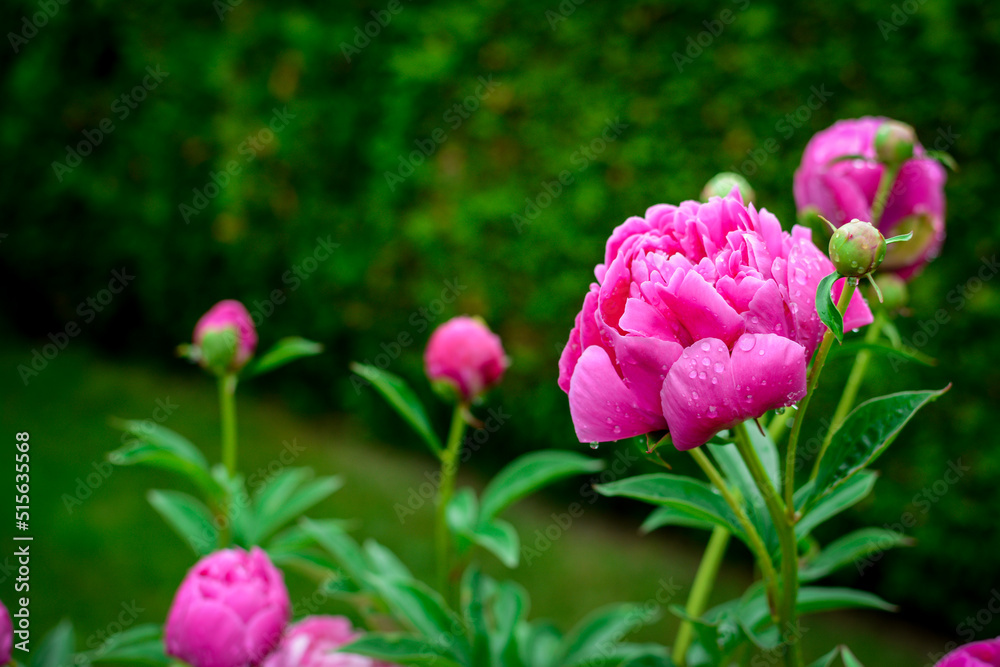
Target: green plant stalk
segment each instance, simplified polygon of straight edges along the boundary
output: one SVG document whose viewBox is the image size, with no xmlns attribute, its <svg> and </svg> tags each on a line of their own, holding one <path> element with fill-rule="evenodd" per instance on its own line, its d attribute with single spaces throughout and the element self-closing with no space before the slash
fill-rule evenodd
<svg viewBox="0 0 1000 667">
<path fill-rule="evenodd" d="M 793 520 L 785 511 L 777 490 L 769 479 L 757 454 L 751 443 L 745 423 L 741 423 L 734 428 L 736 445 L 754 481 L 762 495 L 778 535 L 782 558 L 782 598 L 778 613 L 781 632 L 794 630 L 797 626 L 798 558 Z M 800 667 L 802 663 L 801 647 L 799 641 L 790 641 L 790 650 L 784 655 L 787 667 Z"/>
<path fill-rule="evenodd" d="M 854 405 L 858 391 L 866 373 L 872 354 L 870 350 L 862 350 L 857 355 L 842 395 L 833 416 L 831 425 L 823 441 L 818 461 L 829 446 L 833 436 Z M 886 320 L 885 310 L 880 309 L 875 314 L 873 323 L 869 326 L 863 342 L 870 344 L 875 343 L 878 339 Z"/>
<path fill-rule="evenodd" d="M 222 460 L 229 478 L 233 478 L 236 472 L 237 454 L 237 432 L 235 394 L 237 383 L 237 375 L 228 373 L 220 376 L 218 381 L 221 423 L 222 451 Z M 219 532 L 219 547 L 223 548 L 230 545 L 233 531 L 232 519 L 228 514 L 227 508 L 232 506 L 229 488 L 227 483 L 224 497 L 217 510 L 221 525 Z"/>
<path fill-rule="evenodd" d="M 742 505 L 733 495 L 721 474 L 716 468 L 707 455 L 699 447 L 689 451 L 692 456 L 705 473 L 711 483 L 718 489 L 724 500 L 736 516 L 737 520 L 747 536 L 750 548 L 759 564 L 763 580 L 768 593 L 769 602 L 778 600 L 777 591 L 778 578 L 773 562 L 763 541 L 756 529 L 746 514 Z"/>
<path fill-rule="evenodd" d="M 807 386 L 807 393 L 800 403 L 798 413 L 795 418 L 786 453 L 786 461 L 784 473 L 785 491 L 785 503 L 790 520 L 794 521 L 795 510 L 794 503 L 796 451 L 802 427 L 811 398 L 814 393 L 827 356 L 835 339 L 832 330 L 826 329 L 810 370 Z M 837 303 L 837 309 L 843 315 L 856 289 L 857 283 L 857 278 L 847 278 L 846 284 Z"/>
<path fill-rule="evenodd" d="M 730 539 L 730 532 L 723 527 L 715 526 L 698 569 L 685 609 L 688 616 L 698 619 L 704 611 Z M 673 647 L 672 658 L 678 667 L 686 667 L 686 653 L 693 637 L 693 625 L 689 620 L 683 620 L 678 630 Z"/>
<path fill-rule="evenodd" d="M 876 192 L 872 207 L 872 220 L 869 221 L 872 225 L 877 227 L 886 206 L 890 192 L 898 174 L 901 165 L 885 165 L 885 167 Z"/>
<path fill-rule="evenodd" d="M 789 410 L 785 410 L 782 414 L 776 414 L 767 427 L 768 433 L 772 441 L 777 443 L 784 434 L 787 429 L 787 423 L 793 411 Z"/>
<path fill-rule="evenodd" d="M 438 581 L 441 594 L 447 597 L 450 553 L 449 544 L 449 531 L 447 523 L 447 508 L 452 496 L 458 464 L 458 455 L 466 424 L 463 413 L 467 407 L 460 403 L 455 407 L 445 450 L 441 452 L 441 474 L 437 497 L 436 528 L 436 542 Z"/>
</svg>

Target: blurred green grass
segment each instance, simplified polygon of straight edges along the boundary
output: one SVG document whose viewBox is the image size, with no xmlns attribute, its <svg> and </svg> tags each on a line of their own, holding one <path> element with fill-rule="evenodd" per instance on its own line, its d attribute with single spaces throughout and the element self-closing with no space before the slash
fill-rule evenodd
<svg viewBox="0 0 1000 667">
<path fill-rule="evenodd" d="M 29 429 L 32 448 L 32 616 L 36 633 L 67 616 L 77 624 L 79 645 L 93 648 L 126 605 L 143 609 L 134 622 L 163 622 L 174 590 L 195 558 L 145 501 L 145 488 L 178 488 L 176 478 L 144 468 L 117 468 L 69 512 L 63 494 L 74 494 L 79 480 L 91 475 L 120 437 L 108 424 L 108 417 L 150 418 L 158 404 L 176 405 L 164 423 L 202 446 L 210 460 L 218 460 L 216 396 L 212 380 L 195 368 L 159 368 L 111 359 L 74 345 L 62 353 L 25 389 L 6 392 L 0 415 L 8 432 Z M 424 579 L 432 577 L 431 502 L 426 503 L 401 522 L 396 512 L 436 469 L 432 457 L 369 439 L 357 422 L 340 415 L 306 417 L 293 413 L 284 402 L 266 392 L 266 384 L 242 395 L 239 406 L 240 468 L 248 474 L 275 461 L 286 441 L 305 448 L 293 465 L 313 465 L 320 474 L 341 474 L 346 486 L 308 515 L 356 520 L 358 537 L 371 537 L 391 547 Z M 558 534 L 549 548 L 512 573 L 485 555 L 481 559 L 495 576 L 509 576 L 525 585 L 532 594 L 532 616 L 552 618 L 564 629 L 595 607 L 612 601 L 651 601 L 663 582 L 680 584 L 685 591 L 670 603 L 682 604 L 698 563 L 705 534 L 665 530 L 643 538 L 637 534 L 637 521 L 608 511 L 607 500 L 583 501 L 584 513 Z M 947 639 L 888 614 L 844 613 L 811 618 L 804 637 L 808 655 L 817 655 L 837 643 L 847 643 L 867 665 L 924 664 L 927 653 L 940 651 Z M 567 508 L 586 480 L 580 477 L 559 493 L 533 498 L 516 506 L 509 515 L 527 545 L 546 545 L 538 539 Z M 718 602 L 740 595 L 750 579 L 750 560 L 738 546 L 731 549 L 712 598 Z M 674 617 L 664 610 L 663 618 L 635 635 L 646 640 L 669 643 L 675 630 Z M 310 600 L 312 583 L 293 573 L 288 578 L 294 604 Z M 6 368 L 20 361 L 23 345 L 16 338 L 0 345 L 0 360 Z M 485 480 L 466 467 L 458 482 L 481 488 Z M 395 419 L 387 425 L 400 441 L 413 439 L 404 425 Z M 12 580 L 0 585 L 3 600 L 12 599 Z M 345 610 L 331 603 L 316 610 L 333 614 Z M 598 453 L 613 459 L 614 448 Z M 371 392 L 365 400 L 381 400 Z"/>
</svg>

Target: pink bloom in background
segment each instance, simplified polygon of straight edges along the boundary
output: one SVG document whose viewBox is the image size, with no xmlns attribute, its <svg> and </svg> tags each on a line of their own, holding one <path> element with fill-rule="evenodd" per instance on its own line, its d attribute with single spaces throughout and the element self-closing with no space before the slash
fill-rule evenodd
<svg viewBox="0 0 1000 667">
<path fill-rule="evenodd" d="M 262 667 L 378 667 L 384 664 L 367 657 L 354 654 L 336 652 L 336 649 L 357 638 L 359 634 L 355 632 L 347 618 L 330 616 L 310 616 L 289 627 L 277 649 L 264 662 Z"/>
<path fill-rule="evenodd" d="M 4 604 L 0 601 L 0 665 L 5 665 L 10 661 L 13 647 L 13 628 L 10 615 Z"/>
<path fill-rule="evenodd" d="M 856 219 L 871 222 L 872 208 L 879 182 L 885 167 L 875 160 L 875 134 L 885 118 L 866 117 L 860 119 L 839 121 L 829 128 L 816 134 L 808 144 L 794 179 L 794 194 L 799 212 L 814 206 L 820 214 L 838 226 Z M 913 240 L 891 246 L 881 271 L 893 270 L 907 280 L 917 274 L 924 265 L 938 254 L 945 235 L 945 200 L 944 196 L 945 170 L 935 159 L 927 158 L 925 149 L 919 143 L 914 146 L 914 157 L 902 165 L 878 226 L 884 236 L 889 237 L 914 229 Z M 848 155 L 860 155 L 866 159 L 853 159 L 830 163 L 834 159 Z"/>
<path fill-rule="evenodd" d="M 934 666 L 937 667 L 1000 667 L 1000 637 L 994 639 L 971 643 L 960 647 L 947 655 Z"/>
<path fill-rule="evenodd" d="M 825 330 L 814 307 L 818 281 L 834 271 L 831 261 L 812 243 L 810 230 L 796 225 L 790 234 L 782 230 L 779 221 L 767 211 L 744 206 L 736 189 L 728 197 L 650 207 L 644 217 L 631 217 L 613 231 L 606 248 L 605 263 L 595 267 L 596 283 L 592 284 L 560 360 L 559 386 L 567 392 L 577 436 L 581 442 L 608 441 L 669 429 L 676 447 L 684 451 L 701 445 L 721 430 L 803 398 L 806 387 L 806 367 Z M 845 330 L 871 323 L 872 315 L 861 297 L 855 294 L 845 315 Z M 833 291 L 839 296 L 843 280 Z"/>
<path fill-rule="evenodd" d="M 229 370 L 234 371 L 239 370 L 253 355 L 257 345 L 258 339 L 251 315 L 239 301 L 233 300 L 222 300 L 215 305 L 199 319 L 194 329 L 193 340 L 196 346 L 201 346 L 207 332 L 231 331 L 237 336 L 237 346 L 236 353 L 229 366 Z"/>
<path fill-rule="evenodd" d="M 290 602 L 282 576 L 261 549 L 254 547 L 248 552 L 238 548 L 218 551 L 202 559 L 190 570 L 176 593 L 165 626 L 166 654 L 180 659 L 195 667 L 247 667 L 259 664 L 278 643 L 290 617 Z"/>
<path fill-rule="evenodd" d="M 464 401 L 470 401 L 480 396 L 483 392 L 499 383 L 509 363 L 502 346 L 500 338 L 489 329 L 480 319 L 466 316 L 458 316 L 438 327 L 430 337 L 424 355 L 426 373 L 432 382 L 446 382 L 454 386 Z"/>
</svg>

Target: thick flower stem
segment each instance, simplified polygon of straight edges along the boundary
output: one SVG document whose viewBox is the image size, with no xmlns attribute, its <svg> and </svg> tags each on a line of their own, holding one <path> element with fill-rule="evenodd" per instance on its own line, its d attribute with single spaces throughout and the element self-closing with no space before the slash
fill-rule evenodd
<svg viewBox="0 0 1000 667">
<path fill-rule="evenodd" d="M 222 439 L 222 457 L 223 463 L 230 477 L 236 473 L 237 452 L 237 437 L 235 392 L 238 378 L 233 374 L 226 374 L 219 377 L 219 393 L 221 417 Z"/>
<path fill-rule="evenodd" d="M 753 524 L 749 519 L 742 505 L 733 495 L 721 474 L 700 447 L 690 450 L 692 456 L 705 473 L 709 480 L 716 488 L 735 515 L 739 524 L 746 534 L 751 549 L 760 567 L 764 583 L 768 593 L 769 601 L 776 602 L 778 598 L 777 593 L 777 575 L 773 562 L 763 541 Z"/>
<path fill-rule="evenodd" d="M 886 206 L 888 198 L 899 171 L 899 166 L 886 165 L 879 183 L 873 203 L 872 208 L 872 220 L 868 221 L 874 226 L 877 227 Z"/>
<path fill-rule="evenodd" d="M 866 373 L 871 357 L 871 350 L 861 350 L 856 357 L 842 395 L 833 416 L 831 425 L 825 437 L 819 454 L 817 458 L 817 463 L 822 457 L 832 440 L 833 435 L 837 430 L 853 407 L 858 391 Z M 876 343 L 886 321 L 886 316 L 884 310 L 878 310 L 874 316 L 874 320 L 866 332 L 864 342 L 868 344 Z"/>
<path fill-rule="evenodd" d="M 762 495 L 777 533 L 781 550 L 782 582 L 782 599 L 779 605 L 779 632 L 789 637 L 790 650 L 786 654 L 786 666 L 791 667 L 800 667 L 802 663 L 801 648 L 797 638 L 798 552 L 793 522 L 783 506 L 777 490 L 771 482 L 750 440 L 745 423 L 741 423 L 734 428 L 736 445 L 755 483 Z"/>
<path fill-rule="evenodd" d="M 795 418 L 788 444 L 786 455 L 786 463 L 784 471 L 785 493 L 785 503 L 790 520 L 794 520 L 795 511 L 794 502 L 796 450 L 809 403 L 818 383 L 819 378 L 835 337 L 831 330 L 827 329 L 823 337 L 812 364 L 807 384 L 807 392 L 799 405 L 798 413 Z M 837 307 L 841 314 L 845 312 L 856 289 L 857 283 L 857 278 L 847 278 L 846 283 L 838 301 Z"/>
<path fill-rule="evenodd" d="M 440 593 L 447 597 L 450 553 L 449 544 L 449 531 L 447 523 L 447 507 L 451 499 L 454 487 L 454 481 L 458 466 L 458 456 L 466 425 L 464 417 L 465 405 L 458 403 L 455 408 L 445 450 L 441 452 L 441 467 L 440 482 L 437 496 L 436 533 L 437 568 Z"/>
<path fill-rule="evenodd" d="M 692 618 L 698 618 L 704 612 L 731 535 L 727 529 L 718 526 L 714 528 L 695 577 L 685 610 L 687 615 Z M 672 650 L 672 660 L 679 667 L 686 667 L 686 653 L 693 636 L 693 624 L 685 619 L 679 627 Z"/>
</svg>

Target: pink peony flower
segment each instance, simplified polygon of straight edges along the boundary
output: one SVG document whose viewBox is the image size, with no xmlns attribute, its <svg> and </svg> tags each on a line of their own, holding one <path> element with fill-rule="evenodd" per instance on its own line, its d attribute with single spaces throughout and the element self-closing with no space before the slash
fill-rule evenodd
<svg viewBox="0 0 1000 667">
<path fill-rule="evenodd" d="M 483 392 L 499 383 L 509 363 L 502 346 L 499 336 L 491 332 L 487 325 L 477 318 L 458 316 L 438 327 L 430 337 L 424 355 L 426 373 L 432 382 L 444 382 L 454 387 L 463 401 L 470 401 L 480 396 Z"/>
<path fill-rule="evenodd" d="M 343 617 L 323 616 L 310 616 L 289 627 L 279 646 L 264 662 L 262 667 L 380 667 L 385 664 L 364 656 L 353 654 L 336 652 L 336 649 L 360 636 L 353 629 L 349 620 Z"/>
<path fill-rule="evenodd" d="M 568 393 L 572 418 L 580 442 L 617 440 L 668 428 L 677 449 L 686 450 L 702 445 L 718 431 L 801 399 L 806 391 L 806 367 L 825 330 L 814 307 L 818 281 L 834 271 L 831 261 L 812 244 L 810 230 L 796 225 L 791 234 L 782 231 L 779 221 L 767 211 L 744 206 L 736 189 L 728 197 L 650 207 L 644 217 L 631 217 L 614 230 L 607 243 L 605 262 L 594 269 L 598 282 L 592 284 L 560 360 L 559 386 Z M 871 323 L 872 315 L 861 297 L 855 295 L 845 314 L 845 330 Z M 839 296 L 843 280 L 833 291 Z"/>
<path fill-rule="evenodd" d="M 829 128 L 815 135 L 808 144 L 794 179 L 794 194 L 799 211 L 814 206 L 820 214 L 838 226 L 856 219 L 871 221 L 873 202 L 884 167 L 875 160 L 875 138 L 877 130 L 888 119 L 866 117 L 860 119 L 839 121 Z M 908 281 L 939 253 L 945 234 L 945 200 L 944 196 L 945 170 L 937 161 L 926 157 L 926 151 L 918 142 L 914 147 L 913 158 L 903 163 L 877 227 L 887 238 L 913 229 L 915 237 L 910 241 L 890 246 L 882 271 L 892 270 Z M 830 162 L 846 155 L 859 155 L 865 158 Z"/>
<path fill-rule="evenodd" d="M 10 662 L 12 653 L 13 643 L 13 628 L 10 614 L 2 602 L 0 602 L 0 665 L 4 665 Z"/>
<path fill-rule="evenodd" d="M 1000 667 L 1000 636 L 998 638 L 966 644 L 951 652 L 935 665 L 935 667 Z"/>
<path fill-rule="evenodd" d="M 234 300 L 224 300 L 219 302 L 199 319 L 194 329 L 193 340 L 198 347 L 202 347 L 205 335 L 210 332 L 231 332 L 236 338 L 236 352 L 227 365 L 227 370 L 233 372 L 242 368 L 255 352 L 258 340 L 254 324 L 251 316 L 241 302 Z M 203 366 L 206 361 L 203 357 Z"/>
<path fill-rule="evenodd" d="M 278 643 L 290 617 L 290 602 L 282 576 L 262 550 L 254 546 L 250 552 L 237 548 L 218 551 L 202 559 L 190 570 L 176 593 L 165 626 L 166 653 L 196 667 L 247 667 L 258 665 Z"/>
</svg>

